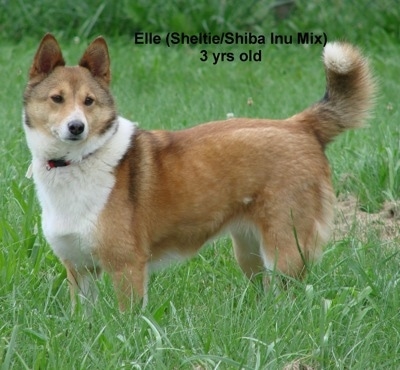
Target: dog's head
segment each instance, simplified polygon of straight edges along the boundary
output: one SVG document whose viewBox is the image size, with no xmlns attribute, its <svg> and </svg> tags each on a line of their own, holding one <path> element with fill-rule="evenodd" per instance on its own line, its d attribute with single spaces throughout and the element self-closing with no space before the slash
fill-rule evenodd
<svg viewBox="0 0 400 370">
<path fill-rule="evenodd" d="M 24 93 L 24 124 L 29 146 L 32 152 L 41 157 L 60 158 L 78 161 L 98 148 L 101 144 L 115 129 L 117 119 L 114 102 L 108 87 L 111 79 L 110 68 L 110 61 L 107 45 L 103 37 L 98 37 L 88 46 L 81 59 L 78 66 L 66 67 L 59 44 L 51 34 L 46 34 L 40 43 L 29 72 L 29 81 Z"/>
</svg>

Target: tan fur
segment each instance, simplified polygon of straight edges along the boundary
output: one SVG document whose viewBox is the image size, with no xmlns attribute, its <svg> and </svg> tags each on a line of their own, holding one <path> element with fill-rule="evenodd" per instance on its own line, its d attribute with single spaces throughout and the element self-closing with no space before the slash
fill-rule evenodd
<svg viewBox="0 0 400 370">
<path fill-rule="evenodd" d="M 275 270 L 299 279 L 305 273 L 305 265 L 317 259 L 321 253 L 321 246 L 328 241 L 332 221 L 334 196 L 329 165 L 324 152 L 325 145 L 343 130 L 361 125 L 370 106 L 373 86 L 367 63 L 354 47 L 344 44 L 344 53 L 349 59 L 344 71 L 335 67 L 335 57 L 326 56 L 325 63 L 327 70 L 327 92 L 323 100 L 293 117 L 283 120 L 251 119 L 242 118 L 208 123 L 177 132 L 136 130 L 129 148 L 114 170 L 116 182 L 98 219 L 96 241 L 92 257 L 100 263 L 96 266 L 110 272 L 118 293 L 122 310 L 133 293 L 140 298 L 146 295 L 148 273 L 153 264 L 158 265 L 171 256 L 191 257 L 209 240 L 223 233 L 231 233 L 236 258 L 243 271 L 249 278 L 266 269 Z M 57 80 L 55 88 L 68 92 L 73 83 L 80 85 L 71 89 L 78 94 L 84 90 L 90 75 L 104 87 L 110 82 L 109 62 L 105 42 L 97 41 L 88 48 L 79 66 L 73 69 L 66 67 L 56 68 L 45 78 Z M 46 54 L 50 65 L 61 65 L 60 53 L 53 51 Z M 68 261 L 64 261 L 70 280 L 75 281 L 77 275 L 87 273 L 83 271 L 77 272 Z M 36 59 L 31 69 L 31 80 L 38 76 Z M 30 116 L 35 108 L 27 101 L 26 108 Z M 115 111 L 110 98 L 106 112 Z M 71 283 L 72 295 L 79 284 Z M 26 95 L 28 101 L 32 93 L 29 86 Z M 42 114 L 52 114 L 47 109 L 41 109 Z M 54 47 L 52 39 L 47 47 Z M 35 118 L 35 125 L 43 118 Z"/>
</svg>

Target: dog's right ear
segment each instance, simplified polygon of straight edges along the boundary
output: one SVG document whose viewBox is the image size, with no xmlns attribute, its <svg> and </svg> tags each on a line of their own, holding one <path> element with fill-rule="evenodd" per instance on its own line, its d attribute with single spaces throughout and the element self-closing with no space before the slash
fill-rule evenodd
<svg viewBox="0 0 400 370">
<path fill-rule="evenodd" d="M 64 66 L 65 62 L 63 58 L 61 50 L 57 41 L 53 35 L 48 32 L 42 39 L 34 58 L 33 63 L 30 69 L 29 74 L 29 78 L 33 79 L 37 77 L 44 77 L 49 74 L 58 66 Z"/>
</svg>

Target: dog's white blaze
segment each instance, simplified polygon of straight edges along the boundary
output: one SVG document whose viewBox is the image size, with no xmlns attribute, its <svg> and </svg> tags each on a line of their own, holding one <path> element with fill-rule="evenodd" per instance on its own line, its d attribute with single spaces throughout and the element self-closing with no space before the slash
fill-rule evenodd
<svg viewBox="0 0 400 370">
<path fill-rule="evenodd" d="M 112 171 L 126 151 L 130 144 L 131 137 L 135 129 L 135 124 L 119 116 L 118 121 L 118 127 L 113 136 L 108 136 L 108 141 L 104 142 L 104 137 L 91 138 L 93 145 L 97 150 L 85 159 L 78 163 L 73 163 L 69 166 L 47 170 L 43 155 L 46 150 L 46 145 L 53 146 L 57 144 L 53 139 L 46 142 L 43 133 L 38 134 L 37 130 L 28 128 L 26 131 L 32 152 L 32 171 L 42 209 L 42 224 L 44 233 L 55 253 L 60 259 L 69 261 L 77 267 L 97 265 L 91 253 L 94 246 L 98 216 L 105 205 L 115 182 L 115 178 Z M 70 150 L 75 146 L 71 145 Z"/>
<path fill-rule="evenodd" d="M 89 128 L 86 117 L 84 113 L 80 107 L 76 105 L 73 111 L 62 121 L 60 125 L 54 126 L 51 129 L 53 133 L 57 137 L 63 141 L 68 141 L 71 135 L 69 129 L 68 124 L 74 120 L 81 121 L 85 126 L 84 130 L 80 136 L 80 140 L 83 140 L 87 138 L 89 133 Z"/>
</svg>

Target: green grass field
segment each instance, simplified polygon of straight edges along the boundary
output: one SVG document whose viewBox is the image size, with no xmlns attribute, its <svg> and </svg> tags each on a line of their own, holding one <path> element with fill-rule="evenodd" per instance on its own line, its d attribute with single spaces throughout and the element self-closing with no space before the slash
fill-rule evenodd
<svg viewBox="0 0 400 370">
<path fill-rule="evenodd" d="M 327 246 L 321 263 L 312 267 L 304 281 L 292 283 L 288 290 L 277 294 L 263 293 L 258 285 L 248 283 L 236 265 L 229 240 L 223 238 L 208 245 L 197 258 L 155 274 L 151 279 L 148 307 L 143 311 L 138 308 L 123 314 L 119 313 L 110 279 L 106 276 L 99 282 L 100 298 L 90 317 L 83 317 L 83 307 L 79 307 L 75 315 L 70 315 L 70 304 L 65 272 L 45 241 L 40 230 L 40 213 L 32 181 L 24 177 L 30 159 L 21 124 L 22 96 L 29 66 L 43 30 L 34 28 L 13 39 L 0 27 L 0 87 L 0 282 L 0 369 L 281 369 L 286 368 L 301 369 L 395 369 L 400 367 L 400 260 L 398 238 L 385 239 L 373 226 L 361 232 L 356 217 L 346 233 L 337 234 Z M 325 82 L 321 59 L 322 46 L 264 45 L 261 62 L 224 62 L 216 65 L 200 61 L 202 48 L 134 45 L 127 35 L 115 35 L 108 39 L 112 61 L 113 77 L 112 88 L 121 114 L 140 123 L 143 128 L 180 129 L 206 121 L 225 118 L 228 112 L 240 116 L 282 118 L 295 113 L 323 96 Z M 287 32 L 327 29 L 328 38 L 346 39 L 360 45 L 369 57 L 379 86 L 374 114 L 365 128 L 342 135 L 328 150 L 336 192 L 339 197 L 356 196 L 363 211 L 377 212 L 385 201 L 397 201 L 400 193 L 399 67 L 399 28 L 393 22 L 380 29 L 382 14 L 397 16 L 399 11 L 379 13 L 374 8 L 354 20 L 344 11 L 342 19 L 326 10 L 313 21 L 297 16 L 287 21 Z M 74 42 L 72 30 L 67 35 L 56 29 L 67 62 L 75 64 L 89 41 L 83 31 Z M 226 50 L 237 53 L 249 50 L 251 46 L 241 45 Z M 219 46 L 207 46 L 210 52 L 225 51 Z M 335 10 L 344 5 L 341 1 L 334 1 Z M 284 25 L 279 24 L 276 31 L 284 32 Z M 335 29 L 333 22 L 337 17 L 339 26 Z M 246 104 L 250 96 L 254 105 Z M 96 30 L 102 26 L 94 22 Z"/>
</svg>

